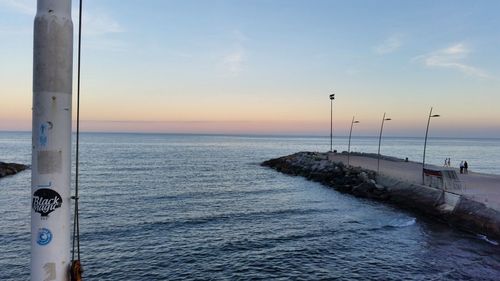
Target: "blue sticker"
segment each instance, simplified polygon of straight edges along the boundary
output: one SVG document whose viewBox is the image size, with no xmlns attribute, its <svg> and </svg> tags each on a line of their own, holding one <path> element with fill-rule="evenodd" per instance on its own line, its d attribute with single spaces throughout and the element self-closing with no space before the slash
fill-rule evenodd
<svg viewBox="0 0 500 281">
<path fill-rule="evenodd" d="M 45 123 L 40 125 L 40 129 L 39 142 L 42 147 L 46 146 L 47 144 L 47 137 L 46 133 L 47 129 L 47 125 Z"/>
<path fill-rule="evenodd" d="M 50 243 L 53 237 L 51 231 L 45 228 L 40 228 L 42 229 L 39 229 L 37 237 L 37 244 L 44 246 Z"/>
</svg>

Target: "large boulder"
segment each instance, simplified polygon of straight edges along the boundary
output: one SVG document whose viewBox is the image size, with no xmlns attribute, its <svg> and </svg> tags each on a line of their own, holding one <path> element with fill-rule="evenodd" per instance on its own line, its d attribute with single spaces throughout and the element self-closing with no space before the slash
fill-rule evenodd
<svg viewBox="0 0 500 281">
<path fill-rule="evenodd" d="M 26 169 L 30 167 L 29 166 L 21 164 L 14 163 L 10 163 L 0 162 L 0 178 L 3 177 L 11 175 L 13 175 Z"/>
<path fill-rule="evenodd" d="M 354 187 L 353 186 L 352 192 L 355 196 L 368 198 L 372 197 L 372 194 L 375 188 L 375 186 L 373 183 L 369 182 L 362 182 L 362 183 Z"/>
</svg>

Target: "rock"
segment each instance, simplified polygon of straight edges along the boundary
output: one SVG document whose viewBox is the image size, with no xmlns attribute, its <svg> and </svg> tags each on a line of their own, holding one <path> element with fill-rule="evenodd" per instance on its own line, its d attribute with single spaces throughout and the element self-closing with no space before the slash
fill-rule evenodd
<svg viewBox="0 0 500 281">
<path fill-rule="evenodd" d="M 368 181 L 369 179 L 367 173 L 363 171 L 364 172 L 360 172 L 358 175 L 358 178 L 364 181 Z"/>
<path fill-rule="evenodd" d="M 351 193 L 352 189 L 352 186 L 347 184 L 342 184 L 344 185 L 335 185 L 335 187 L 338 191 L 343 192 Z"/>
<path fill-rule="evenodd" d="M 356 186 L 352 189 L 352 193 L 357 196 L 361 197 L 365 197 L 368 198 L 372 197 L 372 193 L 375 187 L 374 186 L 374 185 L 368 182 L 364 182 Z"/>
<path fill-rule="evenodd" d="M 21 164 L 14 163 L 10 163 L 0 162 L 0 178 L 3 177 L 16 174 L 17 173 L 29 168 L 29 166 Z"/>
<path fill-rule="evenodd" d="M 351 169 L 351 173 L 355 174 L 359 174 L 359 173 L 363 172 L 362 168 L 358 167 L 352 167 Z"/>
<path fill-rule="evenodd" d="M 320 170 L 325 170 L 327 166 L 328 165 L 330 164 L 329 161 L 325 160 L 321 160 L 319 163 L 318 168 Z"/>
</svg>

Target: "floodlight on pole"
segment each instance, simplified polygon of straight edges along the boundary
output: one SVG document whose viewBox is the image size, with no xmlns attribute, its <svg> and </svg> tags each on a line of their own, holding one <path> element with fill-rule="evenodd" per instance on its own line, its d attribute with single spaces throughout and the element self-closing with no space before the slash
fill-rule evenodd
<svg viewBox="0 0 500 281">
<path fill-rule="evenodd" d="M 330 94 L 329 96 L 331 103 L 331 118 L 330 135 L 330 152 L 334 151 L 333 150 L 333 101 L 335 98 L 335 94 Z"/>
<path fill-rule="evenodd" d="M 380 160 L 380 151 L 381 143 L 382 133 L 385 121 L 389 121 L 393 119 L 389 118 L 386 118 L 386 114 L 385 111 L 382 120 L 380 132 L 379 137 L 378 151 L 377 166 L 377 173 L 379 172 Z"/>
<path fill-rule="evenodd" d="M 429 127 L 431 118 L 440 117 L 440 115 L 436 114 L 433 115 L 432 112 L 433 108 L 431 107 L 428 117 L 428 121 L 427 124 L 425 137 L 424 144 L 423 158 L 422 165 L 422 184 L 424 184 L 425 165 L 426 149 L 428 134 Z"/>
<path fill-rule="evenodd" d="M 355 120 L 355 119 L 354 115 L 351 123 L 351 124 L 349 136 L 348 147 L 348 160 L 347 163 L 349 167 L 350 164 L 350 149 L 351 139 L 353 127 L 354 124 L 360 123 L 359 121 Z"/>
</svg>

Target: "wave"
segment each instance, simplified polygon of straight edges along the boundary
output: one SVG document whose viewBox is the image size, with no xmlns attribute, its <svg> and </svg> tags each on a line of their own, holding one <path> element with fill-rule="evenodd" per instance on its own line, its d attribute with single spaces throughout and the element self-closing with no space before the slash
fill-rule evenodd
<svg viewBox="0 0 500 281">
<path fill-rule="evenodd" d="M 488 243 L 496 246 L 500 245 L 498 244 L 500 243 L 494 240 L 489 239 L 486 235 L 477 234 L 478 238 L 481 240 L 488 242 Z"/>
<path fill-rule="evenodd" d="M 415 224 L 416 224 L 416 218 L 412 217 L 414 218 L 400 218 L 391 220 L 389 223 L 383 226 L 385 228 L 399 228 L 411 226 Z"/>
<path fill-rule="evenodd" d="M 290 191 L 286 189 L 278 189 L 274 188 L 274 189 L 245 190 L 236 190 L 214 191 L 200 191 L 186 192 L 175 195 L 157 195 L 147 196 L 146 200 L 157 200 L 161 201 L 168 200 L 177 201 L 175 200 L 196 199 L 202 199 L 211 198 L 216 199 L 220 197 L 239 197 L 248 195 L 271 194 L 280 194 L 289 193 Z"/>
</svg>

